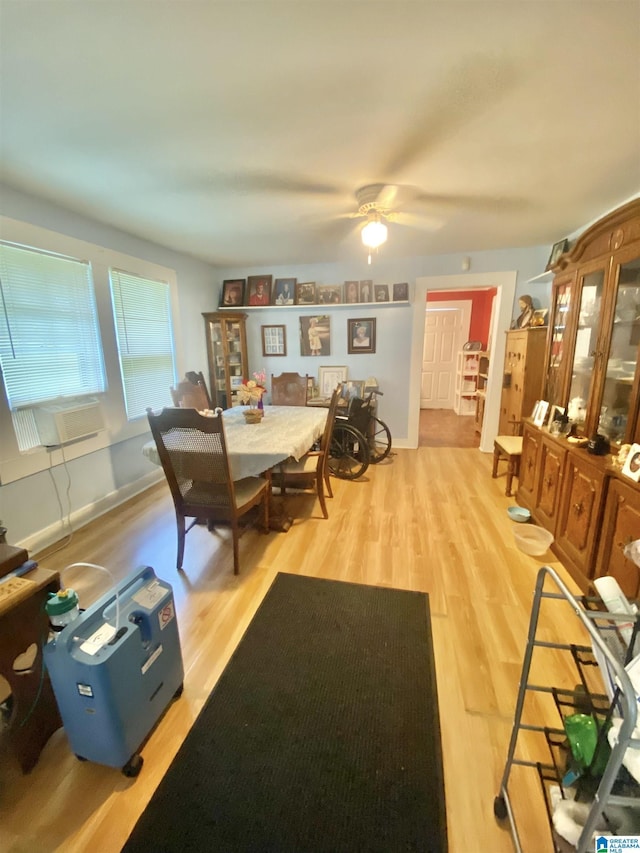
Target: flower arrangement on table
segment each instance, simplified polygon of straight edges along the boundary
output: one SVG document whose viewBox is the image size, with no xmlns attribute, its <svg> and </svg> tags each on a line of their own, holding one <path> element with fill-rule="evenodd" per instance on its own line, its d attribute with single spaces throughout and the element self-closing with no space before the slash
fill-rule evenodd
<svg viewBox="0 0 640 853">
<path fill-rule="evenodd" d="M 238 398 L 240 403 L 250 406 L 251 409 L 258 409 L 261 417 L 263 413 L 262 397 L 266 390 L 265 383 L 266 377 L 265 370 L 253 372 L 253 379 L 244 381 L 238 388 Z"/>
</svg>

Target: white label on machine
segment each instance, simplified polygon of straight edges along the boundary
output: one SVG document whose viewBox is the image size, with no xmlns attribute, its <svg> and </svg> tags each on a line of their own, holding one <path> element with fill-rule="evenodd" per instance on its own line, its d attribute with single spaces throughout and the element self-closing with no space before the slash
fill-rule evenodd
<svg viewBox="0 0 640 853">
<path fill-rule="evenodd" d="M 152 654 L 143 665 L 141 669 L 142 674 L 144 675 L 161 654 L 163 650 L 163 648 L 161 644 Z"/>
<path fill-rule="evenodd" d="M 133 595 L 133 600 L 146 609 L 151 610 L 164 596 L 169 588 L 162 586 L 156 578 L 146 586 Z"/>
<path fill-rule="evenodd" d="M 158 616 L 160 629 L 164 630 L 167 626 L 175 617 L 175 612 L 173 600 L 172 598 L 159 612 Z"/>
<path fill-rule="evenodd" d="M 80 649 L 84 652 L 90 655 L 94 655 L 116 635 L 116 627 L 105 622 L 89 637 L 81 644 Z"/>
</svg>

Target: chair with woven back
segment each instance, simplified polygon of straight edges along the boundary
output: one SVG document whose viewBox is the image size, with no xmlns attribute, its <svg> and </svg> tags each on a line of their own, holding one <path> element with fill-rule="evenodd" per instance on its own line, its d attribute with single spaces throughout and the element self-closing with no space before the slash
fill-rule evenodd
<svg viewBox="0 0 640 853">
<path fill-rule="evenodd" d="M 303 489 L 314 488 L 320 503 L 324 518 L 328 519 L 328 512 L 325 497 L 325 485 L 329 497 L 333 497 L 329 476 L 328 460 L 338 404 L 343 386 L 339 385 L 334 391 L 330 401 L 324 431 L 317 450 L 311 450 L 298 461 L 292 460 L 284 462 L 274 471 L 273 476 L 274 485 L 279 486 L 281 494 L 285 494 L 287 487 Z"/>
<path fill-rule="evenodd" d="M 305 406 L 307 403 L 308 385 L 308 375 L 301 376 L 297 373 L 291 372 L 285 372 L 277 376 L 272 375 L 271 380 L 271 404 L 275 406 Z"/>
<path fill-rule="evenodd" d="M 213 408 L 210 396 L 202 372 L 188 371 L 185 375 L 185 379 L 179 382 L 175 388 L 171 386 L 170 390 L 174 406 L 184 408 L 193 408 L 201 411 Z"/>
<path fill-rule="evenodd" d="M 172 495 L 176 515 L 178 540 L 177 551 L 177 570 L 182 571 L 186 533 L 199 521 L 206 519 L 210 530 L 218 524 L 230 525 L 233 538 L 234 574 L 239 574 L 239 519 L 255 506 L 262 504 L 264 532 L 269 530 L 269 502 L 271 487 L 271 478 L 249 477 L 236 481 L 232 479 L 222 416 L 207 417 L 192 408 L 165 408 L 158 414 L 147 408 L 148 420 L 162 466 Z M 185 518 L 194 518 L 187 528 Z"/>
</svg>

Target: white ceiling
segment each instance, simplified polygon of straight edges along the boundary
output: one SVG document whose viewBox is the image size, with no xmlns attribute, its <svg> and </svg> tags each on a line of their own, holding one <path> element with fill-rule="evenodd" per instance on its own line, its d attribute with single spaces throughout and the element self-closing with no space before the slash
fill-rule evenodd
<svg viewBox="0 0 640 853">
<path fill-rule="evenodd" d="M 421 228 L 391 223 L 385 256 L 427 255 L 554 243 L 640 191 L 640 3 L 621 0 L 428 2 L 322 0 L 199 2 L 187 0 L 0 0 L 1 179 L 6 183 L 123 230 L 221 266 L 248 266 L 345 260 L 363 256 L 356 220 L 344 215 L 356 211 L 355 189 L 369 183 L 400 184 L 396 202 Z"/>
</svg>

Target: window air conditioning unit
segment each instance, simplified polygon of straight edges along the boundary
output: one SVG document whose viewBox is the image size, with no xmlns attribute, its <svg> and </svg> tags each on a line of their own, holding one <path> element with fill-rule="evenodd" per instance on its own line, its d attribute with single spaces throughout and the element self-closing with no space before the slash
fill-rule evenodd
<svg viewBox="0 0 640 853">
<path fill-rule="evenodd" d="M 72 402 L 47 405 L 33 409 L 40 442 L 45 446 L 57 446 L 95 434 L 105 428 L 100 402 L 94 399 L 90 399 L 83 402 Z"/>
</svg>

